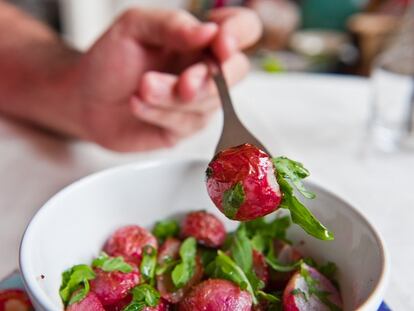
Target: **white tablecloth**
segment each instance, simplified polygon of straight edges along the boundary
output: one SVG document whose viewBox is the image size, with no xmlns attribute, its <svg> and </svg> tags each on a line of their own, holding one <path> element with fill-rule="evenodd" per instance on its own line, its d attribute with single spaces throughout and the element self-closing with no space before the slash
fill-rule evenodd
<svg viewBox="0 0 414 311">
<path fill-rule="evenodd" d="M 335 76 L 297 75 L 273 75 L 254 73 L 233 91 L 239 114 L 249 128 L 261 138 L 273 154 L 281 154 L 303 161 L 311 171 L 313 180 L 327 187 L 355 205 L 371 220 L 385 238 L 391 258 L 391 278 L 385 300 L 396 310 L 414 310 L 414 275 L 412 267 L 414 256 L 412 233 L 414 214 L 414 203 L 412 185 L 412 177 L 414 173 L 414 154 L 399 154 L 389 155 L 367 151 L 364 142 L 365 123 L 369 109 L 369 83 L 364 79 Z M 208 128 L 172 149 L 147 153 L 122 155 L 106 151 L 92 144 L 64 140 L 6 120 L 0 120 L 0 278 L 17 267 L 19 242 L 24 229 L 33 214 L 50 196 L 69 183 L 87 174 L 108 167 L 124 163 L 158 158 L 187 156 L 191 155 L 208 158 L 212 155 L 220 130 L 221 118 L 219 114 Z"/>
</svg>

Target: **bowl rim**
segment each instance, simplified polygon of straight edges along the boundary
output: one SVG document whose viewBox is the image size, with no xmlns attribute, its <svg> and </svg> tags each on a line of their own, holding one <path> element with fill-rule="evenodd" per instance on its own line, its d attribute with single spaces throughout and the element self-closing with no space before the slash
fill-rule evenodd
<svg viewBox="0 0 414 311">
<path fill-rule="evenodd" d="M 180 158 L 165 158 L 154 160 L 134 162 L 105 169 L 82 177 L 69 184 L 51 196 L 36 212 L 27 225 L 23 233 L 19 249 L 19 264 L 24 286 L 27 290 L 29 295 L 35 304 L 46 310 L 53 310 L 55 306 L 50 299 L 38 284 L 34 275 L 31 271 L 31 266 L 30 243 L 33 229 L 40 218 L 48 209 L 53 207 L 54 202 L 60 197 L 76 188 L 100 178 L 128 170 L 139 170 L 166 165 L 174 165 L 195 163 L 200 164 L 207 164 L 210 160 L 204 157 L 182 157 Z M 351 204 L 329 190 L 325 187 L 318 184 L 312 181 L 308 183 L 321 192 L 336 199 L 348 207 L 367 227 L 372 233 L 379 247 L 382 265 L 379 279 L 373 290 L 367 298 L 356 310 L 362 310 L 376 303 L 376 300 L 383 297 L 390 272 L 388 252 L 384 241 L 379 233 L 363 213 Z"/>
</svg>

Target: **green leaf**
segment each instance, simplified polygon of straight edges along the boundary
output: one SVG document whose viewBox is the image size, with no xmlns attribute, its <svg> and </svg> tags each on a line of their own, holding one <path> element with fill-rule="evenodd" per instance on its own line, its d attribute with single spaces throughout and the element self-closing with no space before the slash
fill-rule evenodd
<svg viewBox="0 0 414 311">
<path fill-rule="evenodd" d="M 147 307 L 156 307 L 159 303 L 161 297 L 159 292 L 152 286 L 148 284 L 142 284 L 135 287 L 131 290 L 132 298 L 131 302 L 123 311 L 140 311 Z"/>
<path fill-rule="evenodd" d="M 280 272 L 290 272 L 296 270 L 301 266 L 302 262 L 301 260 L 298 261 L 291 264 L 284 264 L 279 261 L 276 257 L 271 257 L 267 256 L 266 259 L 267 264 L 274 270 Z"/>
<path fill-rule="evenodd" d="M 255 250 L 263 253 L 265 250 L 267 244 L 267 240 L 264 235 L 259 234 L 255 234 L 257 235 L 254 235 L 251 241 L 252 248 L 255 249 Z"/>
<path fill-rule="evenodd" d="M 196 265 L 196 256 L 197 244 L 195 238 L 189 237 L 181 244 L 179 252 L 181 260 L 181 262 L 175 266 L 172 272 L 171 276 L 173 283 L 175 287 L 180 288 L 184 286 L 193 276 L 195 271 Z"/>
<path fill-rule="evenodd" d="M 153 247 L 150 245 L 146 245 L 143 249 L 143 255 L 142 260 L 140 266 L 140 271 L 145 281 L 150 283 L 152 285 L 156 284 L 155 283 L 155 274 L 157 263 L 157 250 Z"/>
<path fill-rule="evenodd" d="M 123 311 L 141 311 L 148 306 L 143 302 L 132 302 L 124 308 Z"/>
<path fill-rule="evenodd" d="M 284 216 L 282 217 L 278 217 L 269 223 L 268 227 L 266 230 L 271 232 L 271 236 L 275 239 L 279 239 L 284 241 L 290 244 L 291 242 L 287 239 L 286 234 L 287 230 L 290 226 L 291 224 L 290 217 L 288 216 Z"/>
<path fill-rule="evenodd" d="M 178 235 L 180 229 L 179 226 L 178 222 L 175 220 L 164 220 L 156 223 L 153 229 L 152 233 L 160 240 L 164 240 L 168 238 L 169 237 L 174 237 Z"/>
<path fill-rule="evenodd" d="M 337 267 L 335 263 L 331 262 L 327 262 L 326 264 L 319 266 L 318 271 L 325 275 L 325 276 L 331 280 L 333 280 L 337 270 Z"/>
<path fill-rule="evenodd" d="M 281 208 L 289 209 L 292 221 L 302 227 L 303 230 L 316 238 L 323 240 L 333 240 L 334 238 L 333 234 L 322 224 L 318 221 L 316 217 L 294 196 L 292 187 L 289 184 L 281 175 L 277 174 L 277 178 L 278 182 L 283 194 L 283 199 L 281 204 Z"/>
<path fill-rule="evenodd" d="M 93 260 L 92 265 L 93 267 L 97 267 L 101 269 L 106 272 L 120 271 L 120 272 L 124 273 L 128 273 L 133 271 L 133 267 L 124 261 L 123 257 L 120 256 L 116 257 L 112 257 L 108 256 L 105 252 L 102 252 L 100 256 L 97 258 Z"/>
<path fill-rule="evenodd" d="M 242 184 L 239 182 L 232 187 L 224 192 L 223 195 L 222 203 L 223 209 L 224 214 L 230 219 L 234 219 L 238 211 L 238 210 L 245 200 L 245 195 L 244 190 Z"/>
<path fill-rule="evenodd" d="M 95 279 L 95 274 L 91 267 L 87 265 L 81 264 L 83 265 L 76 265 L 62 273 L 62 281 L 59 292 L 61 298 L 65 306 L 69 303 L 73 303 L 82 300 L 88 294 L 89 290 L 89 280 Z M 75 291 L 78 291 L 74 296 L 72 300 L 71 298 Z"/>
<path fill-rule="evenodd" d="M 307 198 L 311 199 L 315 198 L 315 194 L 312 192 L 307 190 L 303 184 L 301 180 L 309 176 L 309 171 L 304 168 L 303 164 L 289 159 L 285 157 L 279 157 L 272 160 L 276 168 L 277 173 L 281 175 L 285 178 L 290 180 L 300 193 Z"/>
<path fill-rule="evenodd" d="M 162 263 L 157 265 L 156 268 L 155 274 L 158 276 L 168 272 L 172 270 L 175 266 L 181 262 L 181 260 L 175 260 L 172 258 L 168 256 L 167 256 L 163 259 Z"/>
<path fill-rule="evenodd" d="M 204 247 L 200 247 L 200 255 L 203 266 L 206 267 L 213 261 L 217 255 L 217 254 L 216 250 L 210 248 Z"/>
<path fill-rule="evenodd" d="M 213 173 L 213 170 L 209 167 L 207 167 L 206 171 L 205 174 L 206 172 L 206 177 L 207 179 L 211 177 Z"/>
<path fill-rule="evenodd" d="M 302 295 L 306 302 L 308 302 L 309 298 L 308 294 L 299 288 L 296 288 L 291 291 L 291 294 L 295 296 L 299 296 Z"/>
<path fill-rule="evenodd" d="M 253 263 L 252 248 L 250 241 L 247 236 L 243 225 L 241 225 L 234 235 L 233 242 L 230 248 L 231 255 L 237 265 L 242 269 L 244 273 L 248 273 L 252 268 Z"/>
<path fill-rule="evenodd" d="M 90 290 L 90 286 L 88 281 L 84 279 L 83 283 L 83 287 L 80 287 L 80 289 L 74 292 L 74 293 L 71 297 L 68 303 L 68 305 L 72 305 L 74 303 L 78 302 L 82 300 L 86 297 Z"/>
<path fill-rule="evenodd" d="M 244 225 L 246 229 L 247 236 L 253 240 L 259 240 L 254 242 L 253 244 L 260 243 L 259 248 L 263 247 L 263 244 L 268 242 L 269 239 L 279 239 L 284 241 L 290 243 L 286 237 L 286 230 L 290 227 L 291 223 L 289 216 L 279 216 L 272 220 L 268 222 L 265 218 L 259 218 L 252 221 L 245 222 Z"/>
<path fill-rule="evenodd" d="M 214 269 L 208 269 L 212 277 L 223 278 L 231 281 L 237 284 L 241 289 L 246 290 L 252 295 L 254 305 L 258 302 L 253 288 L 248 278 L 241 268 L 228 256 L 224 253 L 218 249 L 218 254 L 215 260 L 214 265 Z"/>
<path fill-rule="evenodd" d="M 181 245 L 180 247 L 179 254 L 182 260 L 185 261 L 195 261 L 196 252 L 197 248 L 196 249 L 197 244 L 196 239 L 192 237 L 188 237 L 190 238 L 185 239 Z"/>
<path fill-rule="evenodd" d="M 289 264 L 285 264 L 280 262 L 275 254 L 274 250 L 273 243 L 272 243 L 266 256 L 265 259 L 268 265 L 274 270 L 280 272 L 290 272 L 296 270 L 302 266 L 303 261 L 301 260 Z"/>
<path fill-rule="evenodd" d="M 260 290 L 256 292 L 256 294 L 260 300 L 264 300 L 269 302 L 272 303 L 277 303 L 281 301 L 282 300 L 278 297 L 269 293 L 267 293 L 263 291 Z"/>
</svg>

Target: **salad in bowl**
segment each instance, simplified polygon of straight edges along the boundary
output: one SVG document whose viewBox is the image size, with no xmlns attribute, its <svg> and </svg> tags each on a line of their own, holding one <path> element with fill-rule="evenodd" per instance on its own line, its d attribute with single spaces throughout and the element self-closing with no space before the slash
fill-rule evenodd
<svg viewBox="0 0 414 311">
<path fill-rule="evenodd" d="M 248 144 L 221 151 L 208 164 L 203 161 L 172 161 L 141 166 L 128 166 L 93 175 L 70 186 L 51 199 L 33 219 L 24 236 L 21 249 L 21 266 L 24 280 L 34 304 L 41 310 L 143 310 L 147 311 L 176 310 L 215 310 L 220 311 L 255 310 L 375 310 L 381 302 L 387 274 L 386 256 L 380 239 L 375 231 L 360 214 L 346 203 L 316 186 L 302 182 L 310 173 L 298 162 L 282 157 L 272 159 L 264 152 Z"/>
</svg>

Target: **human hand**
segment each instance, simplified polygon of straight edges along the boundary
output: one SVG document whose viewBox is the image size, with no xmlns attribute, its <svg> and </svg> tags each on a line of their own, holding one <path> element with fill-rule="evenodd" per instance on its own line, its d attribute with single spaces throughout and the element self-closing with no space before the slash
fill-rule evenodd
<svg viewBox="0 0 414 311">
<path fill-rule="evenodd" d="M 131 9 L 118 18 L 105 34 L 72 66 L 68 78 L 71 91 L 71 99 L 78 107 L 71 110 L 78 112 L 72 121 L 83 124 L 78 135 L 88 140 L 94 141 L 107 148 L 119 151 L 133 151 L 146 150 L 170 146 L 206 125 L 209 118 L 220 105 L 216 92 L 209 75 L 207 66 L 203 62 L 203 51 L 209 47 L 222 63 L 228 81 L 231 86 L 241 79 L 248 71 L 248 60 L 240 51 L 256 42 L 261 33 L 261 25 L 258 19 L 251 11 L 241 8 L 226 8 L 212 11 L 210 15 L 210 22 L 202 23 L 185 11 Z"/>
</svg>

